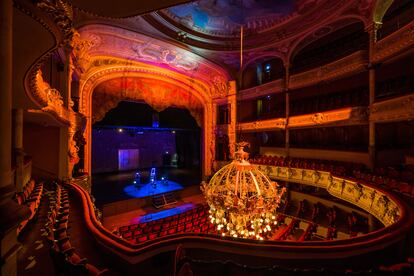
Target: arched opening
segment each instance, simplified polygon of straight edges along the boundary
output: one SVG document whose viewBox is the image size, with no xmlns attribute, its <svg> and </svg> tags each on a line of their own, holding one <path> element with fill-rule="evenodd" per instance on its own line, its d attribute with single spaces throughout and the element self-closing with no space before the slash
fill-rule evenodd
<svg viewBox="0 0 414 276">
<path fill-rule="evenodd" d="M 244 68 L 242 78 L 242 89 L 247 89 L 252 87 L 270 82 L 275 80 L 283 78 L 284 72 L 284 67 L 283 62 L 280 58 L 276 57 L 271 57 L 267 56 L 256 59 L 252 61 Z"/>
<path fill-rule="evenodd" d="M 401 0 L 397 1 L 393 1 L 393 2 L 386 12 L 383 18 L 382 23 L 383 23 L 381 27 L 377 33 L 377 39 L 379 40 L 386 37 L 396 31 L 403 27 L 409 23 L 414 19 L 414 1 L 408 0 Z"/>
<path fill-rule="evenodd" d="M 364 24 L 361 22 L 356 22 L 334 30 L 333 32 L 333 27 L 329 26 L 323 27 L 316 31 L 309 37 L 305 39 L 297 45 L 291 60 L 291 74 L 297 74 L 329 63 L 338 60 L 351 54 L 359 50 L 368 49 L 368 35 L 364 29 Z M 341 21 L 337 24 L 346 24 Z"/>
<path fill-rule="evenodd" d="M 159 113 L 143 101 L 120 101 L 116 107 L 108 111 L 100 121 L 96 121 L 92 127 L 92 167 L 93 193 L 99 205 L 106 204 L 115 201 L 146 195 L 136 187 L 137 194 L 129 192 L 129 186 L 140 185 L 134 182 L 137 178 L 135 173 L 139 173 L 140 184 L 150 183 L 151 169 L 155 168 L 156 173 L 155 177 L 158 181 L 163 178 L 167 180 L 168 184 L 161 184 L 153 189 L 155 193 L 157 190 L 167 191 L 199 184 L 201 180 L 201 129 L 188 110 L 180 108 L 170 107 Z M 100 97 L 99 93 L 95 93 L 94 98 Z"/>
</svg>

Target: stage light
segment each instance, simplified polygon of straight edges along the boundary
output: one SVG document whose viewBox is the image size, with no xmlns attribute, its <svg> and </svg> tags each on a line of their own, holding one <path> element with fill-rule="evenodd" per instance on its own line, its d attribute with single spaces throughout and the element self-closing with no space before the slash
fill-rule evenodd
<svg viewBox="0 0 414 276">
<path fill-rule="evenodd" d="M 118 128 L 118 132 L 121 133 L 123 132 L 123 129 L 122 128 Z"/>
<path fill-rule="evenodd" d="M 173 130 L 172 133 L 175 134 L 177 132 Z"/>
</svg>

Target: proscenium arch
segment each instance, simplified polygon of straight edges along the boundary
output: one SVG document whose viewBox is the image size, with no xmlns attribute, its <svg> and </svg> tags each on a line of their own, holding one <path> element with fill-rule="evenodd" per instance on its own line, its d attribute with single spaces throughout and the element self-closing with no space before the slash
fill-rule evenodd
<svg viewBox="0 0 414 276">
<path fill-rule="evenodd" d="M 201 104 L 203 108 L 202 147 L 202 175 L 207 176 L 211 174 L 211 161 L 213 158 L 210 147 L 214 146 L 214 139 L 212 97 L 211 99 L 210 87 L 206 83 L 166 69 L 146 64 L 139 66 L 136 64 L 129 65 L 109 66 L 96 70 L 80 81 L 80 112 L 84 114 L 87 120 L 85 132 L 86 142 L 84 159 L 85 158 L 84 166 L 85 171 L 91 174 L 91 143 L 92 139 L 91 135 L 92 131 L 92 94 L 98 85 L 108 80 L 123 77 L 142 77 L 154 79 L 163 80 L 182 88 L 192 94 Z"/>
</svg>

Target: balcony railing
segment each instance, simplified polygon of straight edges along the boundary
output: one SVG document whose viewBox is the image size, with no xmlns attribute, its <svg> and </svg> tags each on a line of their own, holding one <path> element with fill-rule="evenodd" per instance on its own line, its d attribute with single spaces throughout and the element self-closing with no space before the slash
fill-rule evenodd
<svg viewBox="0 0 414 276">
<path fill-rule="evenodd" d="M 312 85 L 318 83 L 322 81 L 332 80 L 343 77 L 360 72 L 366 70 L 366 66 L 368 63 L 368 55 L 366 51 L 361 50 L 341 59 L 317 68 L 301 73 L 290 76 L 289 89 L 295 89 L 304 87 Z"/>
<path fill-rule="evenodd" d="M 337 109 L 328 111 L 295 116 L 289 117 L 287 128 L 294 128 L 309 127 L 323 125 L 333 125 L 337 126 L 342 125 L 353 125 L 368 124 L 368 113 L 366 107 L 347 107 L 345 108 Z M 242 131 L 261 131 L 275 129 L 284 129 L 286 126 L 286 118 L 274 118 L 274 119 L 254 121 L 255 122 L 241 123 L 238 124 L 238 128 Z"/>
<path fill-rule="evenodd" d="M 374 49 L 374 53 L 372 62 L 377 63 L 385 61 L 385 60 L 394 56 L 404 51 L 412 48 L 414 44 L 414 20 L 412 22 L 381 40 L 377 42 Z"/>
</svg>

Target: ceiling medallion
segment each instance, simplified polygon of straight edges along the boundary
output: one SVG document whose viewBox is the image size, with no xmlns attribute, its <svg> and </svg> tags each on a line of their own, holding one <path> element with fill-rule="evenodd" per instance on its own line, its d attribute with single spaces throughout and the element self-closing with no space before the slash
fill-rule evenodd
<svg viewBox="0 0 414 276">
<path fill-rule="evenodd" d="M 203 183 L 201 189 L 210 208 L 210 221 L 216 225 L 217 230 L 221 232 L 222 236 L 260 240 L 271 239 L 273 234 L 273 228 L 277 224 L 276 217 L 276 210 L 286 189 L 281 187 L 276 183 L 270 180 L 264 173 L 260 171 L 256 165 L 252 165 L 247 160 L 249 155 L 242 149 L 249 143 L 243 142 L 236 144 L 237 148 L 233 161 L 219 170 L 212 178 L 208 184 Z"/>
</svg>

